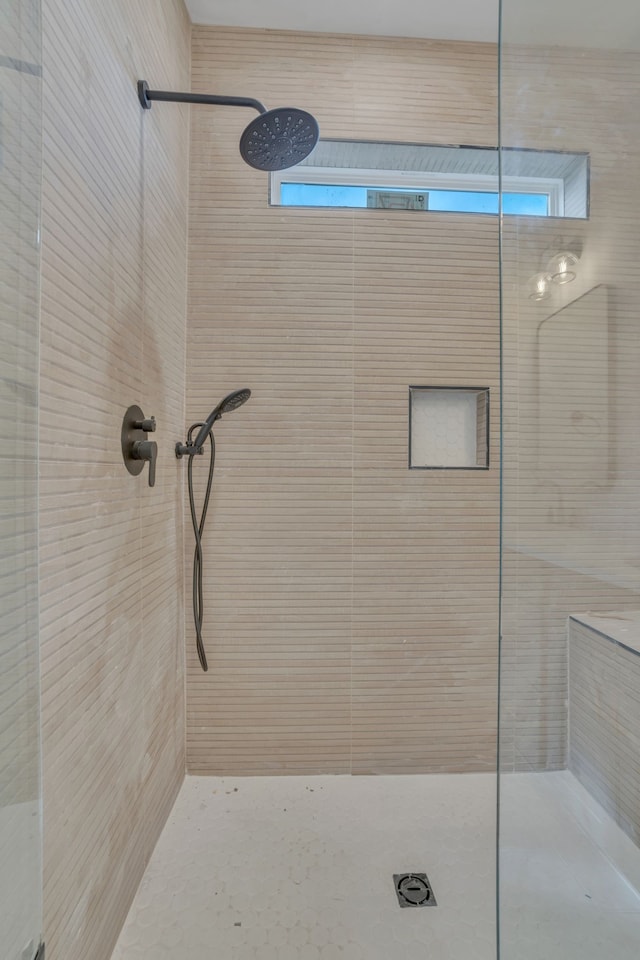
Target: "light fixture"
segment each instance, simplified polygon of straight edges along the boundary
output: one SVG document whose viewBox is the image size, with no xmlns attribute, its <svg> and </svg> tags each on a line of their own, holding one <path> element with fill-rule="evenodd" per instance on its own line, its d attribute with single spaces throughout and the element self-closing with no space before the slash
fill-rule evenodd
<svg viewBox="0 0 640 960">
<path fill-rule="evenodd" d="M 548 262 L 546 269 L 553 282 L 559 284 L 564 284 L 572 281 L 576 279 L 576 267 L 580 258 L 570 251 L 562 251 L 553 256 Z"/>
<path fill-rule="evenodd" d="M 549 298 L 551 291 L 552 276 L 548 273 L 541 272 L 531 277 L 528 283 L 528 298 L 537 301 L 541 301 Z"/>
</svg>

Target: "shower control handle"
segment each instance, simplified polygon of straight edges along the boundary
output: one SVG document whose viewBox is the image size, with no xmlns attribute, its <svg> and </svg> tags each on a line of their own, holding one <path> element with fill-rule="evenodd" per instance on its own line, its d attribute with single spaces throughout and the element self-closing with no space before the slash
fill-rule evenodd
<svg viewBox="0 0 640 960">
<path fill-rule="evenodd" d="M 155 441 L 143 440 L 138 440 L 133 443 L 131 451 L 131 455 L 134 460 L 149 462 L 149 472 L 148 479 L 150 488 L 155 485 L 157 450 L 157 444 Z"/>
<path fill-rule="evenodd" d="M 121 433 L 121 446 L 123 461 L 128 472 L 134 476 L 138 476 L 143 471 L 145 462 L 149 462 L 149 473 L 148 478 L 150 488 L 155 485 L 157 451 L 157 444 L 147 439 L 148 435 L 156 430 L 156 422 L 155 417 L 146 418 L 139 405 L 132 405 L 126 411 L 122 422 Z"/>
<path fill-rule="evenodd" d="M 152 416 L 151 418 L 134 421 L 133 425 L 135 429 L 141 430 L 147 433 L 156 431 L 156 422 L 155 417 Z"/>
</svg>

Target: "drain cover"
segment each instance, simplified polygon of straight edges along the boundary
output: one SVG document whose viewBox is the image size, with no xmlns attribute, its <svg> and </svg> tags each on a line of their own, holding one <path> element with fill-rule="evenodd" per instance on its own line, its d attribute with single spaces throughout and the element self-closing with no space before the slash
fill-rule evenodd
<svg viewBox="0 0 640 960">
<path fill-rule="evenodd" d="M 426 874 L 422 873 L 394 874 L 394 882 L 400 907 L 420 907 L 437 905 L 430 883 Z"/>
</svg>

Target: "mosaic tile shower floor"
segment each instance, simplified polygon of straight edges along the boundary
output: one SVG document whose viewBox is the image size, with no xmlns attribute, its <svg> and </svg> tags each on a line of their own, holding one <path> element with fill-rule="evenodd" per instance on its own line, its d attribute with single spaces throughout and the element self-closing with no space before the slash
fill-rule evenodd
<svg viewBox="0 0 640 960">
<path fill-rule="evenodd" d="M 115 960 L 311 960 L 495 960 L 495 775 L 466 774 L 424 776 L 229 778 L 188 777 L 151 860 L 111 960 Z M 503 778 L 502 923 L 503 960 L 602 960 L 637 960 L 640 941 L 640 899 L 619 868 L 640 880 L 640 853 L 568 773 L 510 775 Z M 393 873 L 427 872 L 439 906 L 428 909 L 399 909 L 393 886 Z M 586 835 L 594 828 L 597 844 Z"/>
</svg>

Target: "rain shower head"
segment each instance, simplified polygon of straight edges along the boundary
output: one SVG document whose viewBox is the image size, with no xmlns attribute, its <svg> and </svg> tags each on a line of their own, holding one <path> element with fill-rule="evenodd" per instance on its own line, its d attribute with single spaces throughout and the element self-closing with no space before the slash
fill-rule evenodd
<svg viewBox="0 0 640 960">
<path fill-rule="evenodd" d="M 286 169 L 299 163 L 309 155 L 317 143 L 319 136 L 318 123 L 312 115 L 300 109 L 283 107 L 267 111 L 255 119 L 247 126 L 240 139 L 240 153 L 245 162 L 256 169 L 268 171 L 277 171 Z"/>
<path fill-rule="evenodd" d="M 230 412 L 236 409 L 245 403 L 251 395 L 251 391 L 248 387 L 230 393 L 216 406 L 207 419 L 202 425 L 193 444 L 193 452 L 200 452 L 216 420 L 222 417 L 222 415 Z"/>
<path fill-rule="evenodd" d="M 260 115 L 247 126 L 240 139 L 240 153 L 245 162 L 256 169 L 266 171 L 279 171 L 296 165 L 308 156 L 316 145 L 319 138 L 319 125 L 312 115 L 298 108 L 286 107 L 269 110 L 259 101 L 251 98 L 231 97 L 150 90 L 146 81 L 138 81 L 138 97 L 143 108 L 150 109 L 152 100 L 247 107 L 257 110 Z"/>
</svg>

